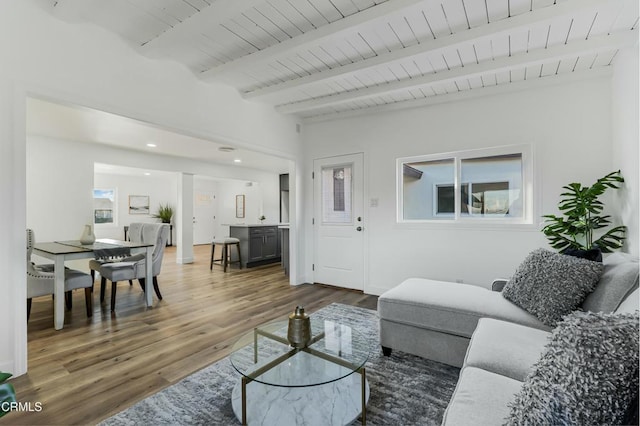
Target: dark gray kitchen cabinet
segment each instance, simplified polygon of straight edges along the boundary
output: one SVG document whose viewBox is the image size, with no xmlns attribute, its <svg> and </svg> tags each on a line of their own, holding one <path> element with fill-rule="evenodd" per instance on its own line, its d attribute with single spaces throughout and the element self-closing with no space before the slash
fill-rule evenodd
<svg viewBox="0 0 640 426">
<path fill-rule="evenodd" d="M 239 239 L 243 263 L 243 267 L 249 267 L 272 263 L 280 262 L 280 245 L 278 229 L 276 225 L 245 225 L 233 226 L 230 226 L 230 236 Z"/>
</svg>

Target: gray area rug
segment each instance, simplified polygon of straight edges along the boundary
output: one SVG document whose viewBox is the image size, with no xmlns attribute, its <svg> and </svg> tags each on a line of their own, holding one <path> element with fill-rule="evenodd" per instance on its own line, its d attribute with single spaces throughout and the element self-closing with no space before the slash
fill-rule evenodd
<svg viewBox="0 0 640 426">
<path fill-rule="evenodd" d="M 439 425 L 446 407 L 454 390 L 460 369 L 396 351 L 389 357 L 382 356 L 378 342 L 378 319 L 376 311 L 335 303 L 311 314 L 315 317 L 337 320 L 353 326 L 370 338 L 373 344 L 372 354 L 366 365 L 371 394 L 367 407 L 367 425 Z M 131 407 L 100 423 L 105 426 L 128 425 L 240 425 L 233 412 L 231 402 L 232 389 L 239 380 L 239 375 L 230 364 L 229 359 L 225 358 L 189 376 L 177 383 L 137 403 Z M 355 424 L 361 424 L 358 419 Z"/>
</svg>

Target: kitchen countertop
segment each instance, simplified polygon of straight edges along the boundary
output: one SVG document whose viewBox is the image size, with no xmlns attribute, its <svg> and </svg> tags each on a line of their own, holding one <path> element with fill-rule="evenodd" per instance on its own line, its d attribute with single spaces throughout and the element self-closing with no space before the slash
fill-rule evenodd
<svg viewBox="0 0 640 426">
<path fill-rule="evenodd" d="M 258 224 L 222 224 L 222 226 L 243 227 L 271 227 L 276 226 L 287 225 L 288 227 L 288 224 L 270 223 L 262 223 Z"/>
</svg>

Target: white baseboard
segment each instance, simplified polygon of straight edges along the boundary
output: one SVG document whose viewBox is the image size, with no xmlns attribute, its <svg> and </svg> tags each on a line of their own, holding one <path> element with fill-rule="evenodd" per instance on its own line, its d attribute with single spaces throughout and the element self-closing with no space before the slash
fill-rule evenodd
<svg viewBox="0 0 640 426">
<path fill-rule="evenodd" d="M 194 262 L 194 257 L 188 257 L 186 258 L 177 258 L 176 261 L 179 264 L 189 264 Z"/>
<path fill-rule="evenodd" d="M 365 288 L 364 293 L 367 294 L 379 296 L 388 290 L 389 290 L 389 288 L 377 287 L 378 286 L 365 285 Z"/>
<path fill-rule="evenodd" d="M 15 377 L 16 373 L 14 367 L 14 362 L 11 360 L 2 360 L 4 361 L 0 361 L 0 371 L 5 372 L 12 373 Z"/>
</svg>

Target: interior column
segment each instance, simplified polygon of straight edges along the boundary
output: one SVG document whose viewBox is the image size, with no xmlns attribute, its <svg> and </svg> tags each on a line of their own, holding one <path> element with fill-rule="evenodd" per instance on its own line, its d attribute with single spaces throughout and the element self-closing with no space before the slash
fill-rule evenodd
<svg viewBox="0 0 640 426">
<path fill-rule="evenodd" d="M 176 262 L 180 264 L 193 263 L 194 259 L 193 244 L 193 224 L 194 216 L 193 207 L 194 199 L 194 175 L 187 173 L 180 173 L 178 177 L 178 187 L 177 189 L 178 203 L 175 222 L 177 246 L 176 253 Z"/>
</svg>

